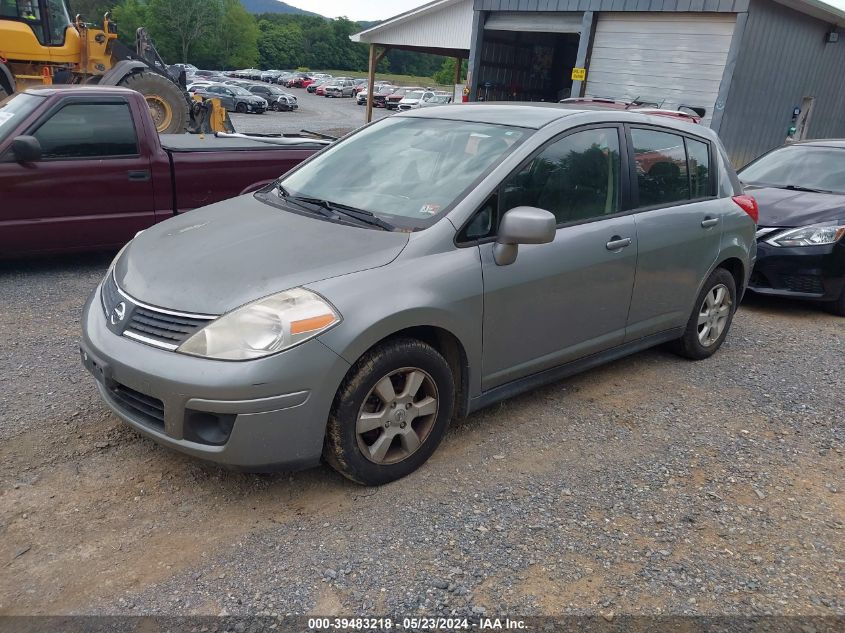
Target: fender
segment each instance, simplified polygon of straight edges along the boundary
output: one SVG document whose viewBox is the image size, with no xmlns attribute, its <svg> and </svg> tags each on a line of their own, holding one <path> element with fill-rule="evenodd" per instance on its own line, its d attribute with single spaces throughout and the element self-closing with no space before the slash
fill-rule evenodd
<svg viewBox="0 0 845 633">
<path fill-rule="evenodd" d="M 5 64 L 0 63 L 0 83 L 3 87 L 8 88 L 10 94 L 14 94 L 16 91 L 16 83 L 14 77 L 11 72 Z"/>
<path fill-rule="evenodd" d="M 108 71 L 104 74 L 98 83 L 101 85 L 117 85 L 126 77 L 137 72 L 146 70 L 150 67 L 142 61 L 134 60 L 121 60 Z"/>
</svg>

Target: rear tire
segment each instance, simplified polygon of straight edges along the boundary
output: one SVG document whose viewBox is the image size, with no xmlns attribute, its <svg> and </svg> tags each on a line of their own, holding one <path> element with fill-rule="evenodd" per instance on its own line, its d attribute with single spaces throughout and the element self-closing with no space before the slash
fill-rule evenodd
<svg viewBox="0 0 845 633">
<path fill-rule="evenodd" d="M 150 110 L 158 134 L 175 134 L 188 132 L 190 120 L 190 109 L 184 94 L 178 85 L 162 76 L 152 72 L 142 71 L 123 78 L 118 85 L 132 89 L 144 95 Z"/>
<path fill-rule="evenodd" d="M 672 343 L 673 352 L 693 360 L 701 360 L 712 356 L 722 345 L 730 328 L 737 305 L 736 284 L 733 275 L 723 268 L 717 268 L 706 281 L 696 301 L 695 306 L 686 326 L 683 336 Z"/>
<path fill-rule="evenodd" d="M 447 362 L 433 347 L 414 339 L 398 339 L 384 344 L 365 354 L 352 368 L 337 392 L 328 422 L 323 456 L 336 471 L 355 482 L 367 485 L 382 485 L 406 476 L 421 466 L 434 452 L 444 436 L 451 418 L 455 393 L 454 378 Z"/>
</svg>

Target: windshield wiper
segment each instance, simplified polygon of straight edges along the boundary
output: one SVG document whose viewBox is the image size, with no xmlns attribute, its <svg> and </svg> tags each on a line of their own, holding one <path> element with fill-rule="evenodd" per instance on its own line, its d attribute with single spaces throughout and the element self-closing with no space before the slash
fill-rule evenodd
<svg viewBox="0 0 845 633">
<path fill-rule="evenodd" d="M 392 232 L 396 227 L 376 216 L 372 212 L 318 198 L 304 196 L 292 195 L 281 183 L 282 178 L 275 180 L 274 185 L 283 198 L 298 203 L 304 203 L 316 206 L 316 211 L 325 217 L 332 219 L 339 219 L 344 216 L 358 221 L 362 223 L 377 227 Z"/>
<path fill-rule="evenodd" d="M 788 190 L 803 192 L 826 193 L 832 193 L 832 191 L 802 186 L 798 185 L 791 184 L 780 187 L 780 188 Z"/>
</svg>

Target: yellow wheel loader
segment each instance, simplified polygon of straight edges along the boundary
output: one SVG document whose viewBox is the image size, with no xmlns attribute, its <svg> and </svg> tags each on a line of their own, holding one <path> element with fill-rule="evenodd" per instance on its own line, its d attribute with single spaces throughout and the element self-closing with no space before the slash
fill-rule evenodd
<svg viewBox="0 0 845 633">
<path fill-rule="evenodd" d="M 0 100 L 13 93 L 33 86 L 59 84 L 122 85 L 144 94 L 159 133 L 207 132 L 234 132 L 228 117 L 217 100 L 193 100 L 185 89 L 183 74 L 179 79 L 173 77 L 144 29 L 138 29 L 134 51 L 118 41 L 116 26 L 107 12 L 101 25 L 86 24 L 80 15 L 71 19 L 65 0 L 0 0 Z"/>
</svg>

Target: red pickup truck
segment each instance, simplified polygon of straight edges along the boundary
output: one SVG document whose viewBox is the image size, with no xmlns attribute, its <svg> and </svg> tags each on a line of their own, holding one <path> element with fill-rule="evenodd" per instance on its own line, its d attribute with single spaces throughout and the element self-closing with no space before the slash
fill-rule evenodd
<svg viewBox="0 0 845 633">
<path fill-rule="evenodd" d="M 252 191 L 266 185 L 328 144 L 326 140 L 304 137 L 248 138 L 190 135 L 158 135 L 142 94 L 121 87 L 56 87 L 30 89 L 0 103 L 0 257 L 28 254 L 101 249 L 119 247 L 141 230 L 179 213 Z"/>
</svg>

